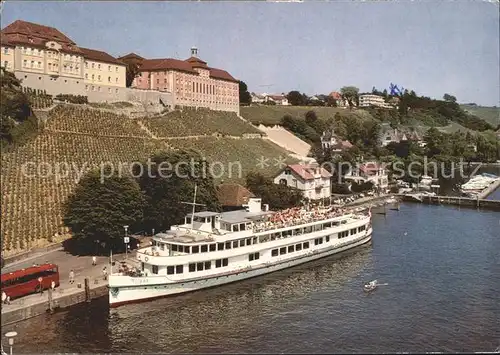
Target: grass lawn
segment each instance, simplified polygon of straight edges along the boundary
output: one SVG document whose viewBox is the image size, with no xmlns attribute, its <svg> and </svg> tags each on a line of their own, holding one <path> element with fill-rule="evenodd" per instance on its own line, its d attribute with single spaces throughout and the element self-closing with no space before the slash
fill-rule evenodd
<svg viewBox="0 0 500 355">
<path fill-rule="evenodd" d="M 476 106 L 464 105 L 460 105 L 461 108 L 470 113 L 479 117 L 491 124 L 496 128 L 500 123 L 500 108 L 496 107 L 488 107 Z"/>
</svg>

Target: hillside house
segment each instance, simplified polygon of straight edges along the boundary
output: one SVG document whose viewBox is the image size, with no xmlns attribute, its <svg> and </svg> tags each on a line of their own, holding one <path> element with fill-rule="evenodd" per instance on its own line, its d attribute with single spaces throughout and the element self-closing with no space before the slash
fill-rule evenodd
<svg viewBox="0 0 500 355">
<path fill-rule="evenodd" d="M 349 106 L 348 101 L 343 99 L 342 95 L 338 92 L 334 91 L 328 95 L 329 97 L 334 99 L 336 103 L 337 107 L 345 107 Z"/>
<path fill-rule="evenodd" d="M 274 179 L 274 183 L 286 185 L 299 189 L 303 193 L 304 197 L 312 200 L 316 200 L 330 197 L 331 193 L 331 179 L 332 175 L 325 169 L 317 164 L 294 164 L 286 166 Z"/>
<path fill-rule="evenodd" d="M 265 95 L 265 102 L 273 102 L 277 105 L 282 106 L 288 106 L 289 104 L 288 100 L 286 96 L 282 94 L 283 95 Z"/>
<path fill-rule="evenodd" d="M 389 180 L 387 171 L 384 164 L 379 163 L 375 162 L 367 162 L 357 166 L 352 167 L 344 176 L 345 181 L 350 181 L 358 183 L 362 183 L 370 181 L 382 192 L 388 192 L 388 184 Z"/>
<path fill-rule="evenodd" d="M 380 135 L 380 144 L 384 147 L 391 143 L 398 143 L 406 141 L 412 141 L 421 146 L 425 145 L 422 138 L 417 131 L 411 131 L 403 129 L 393 128 L 388 125 L 383 125 L 381 129 Z"/>
<path fill-rule="evenodd" d="M 321 143 L 323 150 L 331 150 L 331 153 L 335 154 L 339 154 L 343 151 L 353 147 L 353 146 L 349 141 L 340 139 L 337 135 L 336 136 L 333 129 L 329 131 L 324 131 L 321 136 Z"/>
<path fill-rule="evenodd" d="M 260 94 L 257 94 L 252 92 L 251 95 L 252 103 L 259 104 L 261 104 L 265 102 L 265 96 Z"/>
</svg>

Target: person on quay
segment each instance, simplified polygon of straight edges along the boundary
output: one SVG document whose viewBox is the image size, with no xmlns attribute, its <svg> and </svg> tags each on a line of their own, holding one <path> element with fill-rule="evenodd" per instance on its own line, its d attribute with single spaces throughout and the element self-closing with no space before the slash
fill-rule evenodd
<svg viewBox="0 0 500 355">
<path fill-rule="evenodd" d="M 96 262 L 96 256 L 93 256 L 92 259 L 92 264 L 94 267 L 97 263 Z"/>
<path fill-rule="evenodd" d="M 102 271 L 103 275 L 103 279 L 106 280 L 107 280 L 107 272 L 108 274 L 106 266 L 104 266 Z"/>
<path fill-rule="evenodd" d="M 52 281 L 51 284 L 51 288 L 53 292 L 55 289 L 55 281 Z"/>
<path fill-rule="evenodd" d="M 73 269 L 71 269 L 69 275 L 69 283 L 72 284 L 74 283 L 74 277 L 75 277 Z"/>
</svg>

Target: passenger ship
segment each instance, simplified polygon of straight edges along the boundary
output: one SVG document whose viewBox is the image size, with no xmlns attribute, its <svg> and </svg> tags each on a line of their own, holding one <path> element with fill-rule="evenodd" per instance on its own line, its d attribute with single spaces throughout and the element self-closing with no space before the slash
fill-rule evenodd
<svg viewBox="0 0 500 355">
<path fill-rule="evenodd" d="M 261 199 L 251 198 L 244 209 L 230 212 L 194 212 L 195 202 L 193 204 L 193 213 L 187 216 L 184 224 L 172 226 L 168 232 L 154 235 L 152 245 L 138 250 L 136 257 L 141 266 L 133 270 L 123 270 L 109 275 L 109 302 L 111 307 L 217 286 L 266 274 L 301 264 L 347 250 L 365 244 L 371 240 L 371 214 L 356 214 L 330 208 L 303 209 L 295 208 L 279 212 L 270 212 L 267 205 L 262 206 Z"/>
</svg>

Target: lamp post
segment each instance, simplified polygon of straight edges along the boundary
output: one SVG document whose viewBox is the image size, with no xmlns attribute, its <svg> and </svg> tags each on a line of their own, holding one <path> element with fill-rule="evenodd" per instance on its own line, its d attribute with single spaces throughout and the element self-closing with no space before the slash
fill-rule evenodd
<svg viewBox="0 0 500 355">
<path fill-rule="evenodd" d="M 126 252 L 126 259 L 128 259 L 128 247 L 129 239 L 127 235 L 129 225 L 128 227 L 128 225 L 124 225 L 125 235 L 124 240 Z"/>
<path fill-rule="evenodd" d="M 8 342 L 10 349 L 10 355 L 14 354 L 13 353 L 14 338 L 17 336 L 17 332 L 13 331 L 6 333 L 5 336 L 8 340 Z"/>
</svg>

